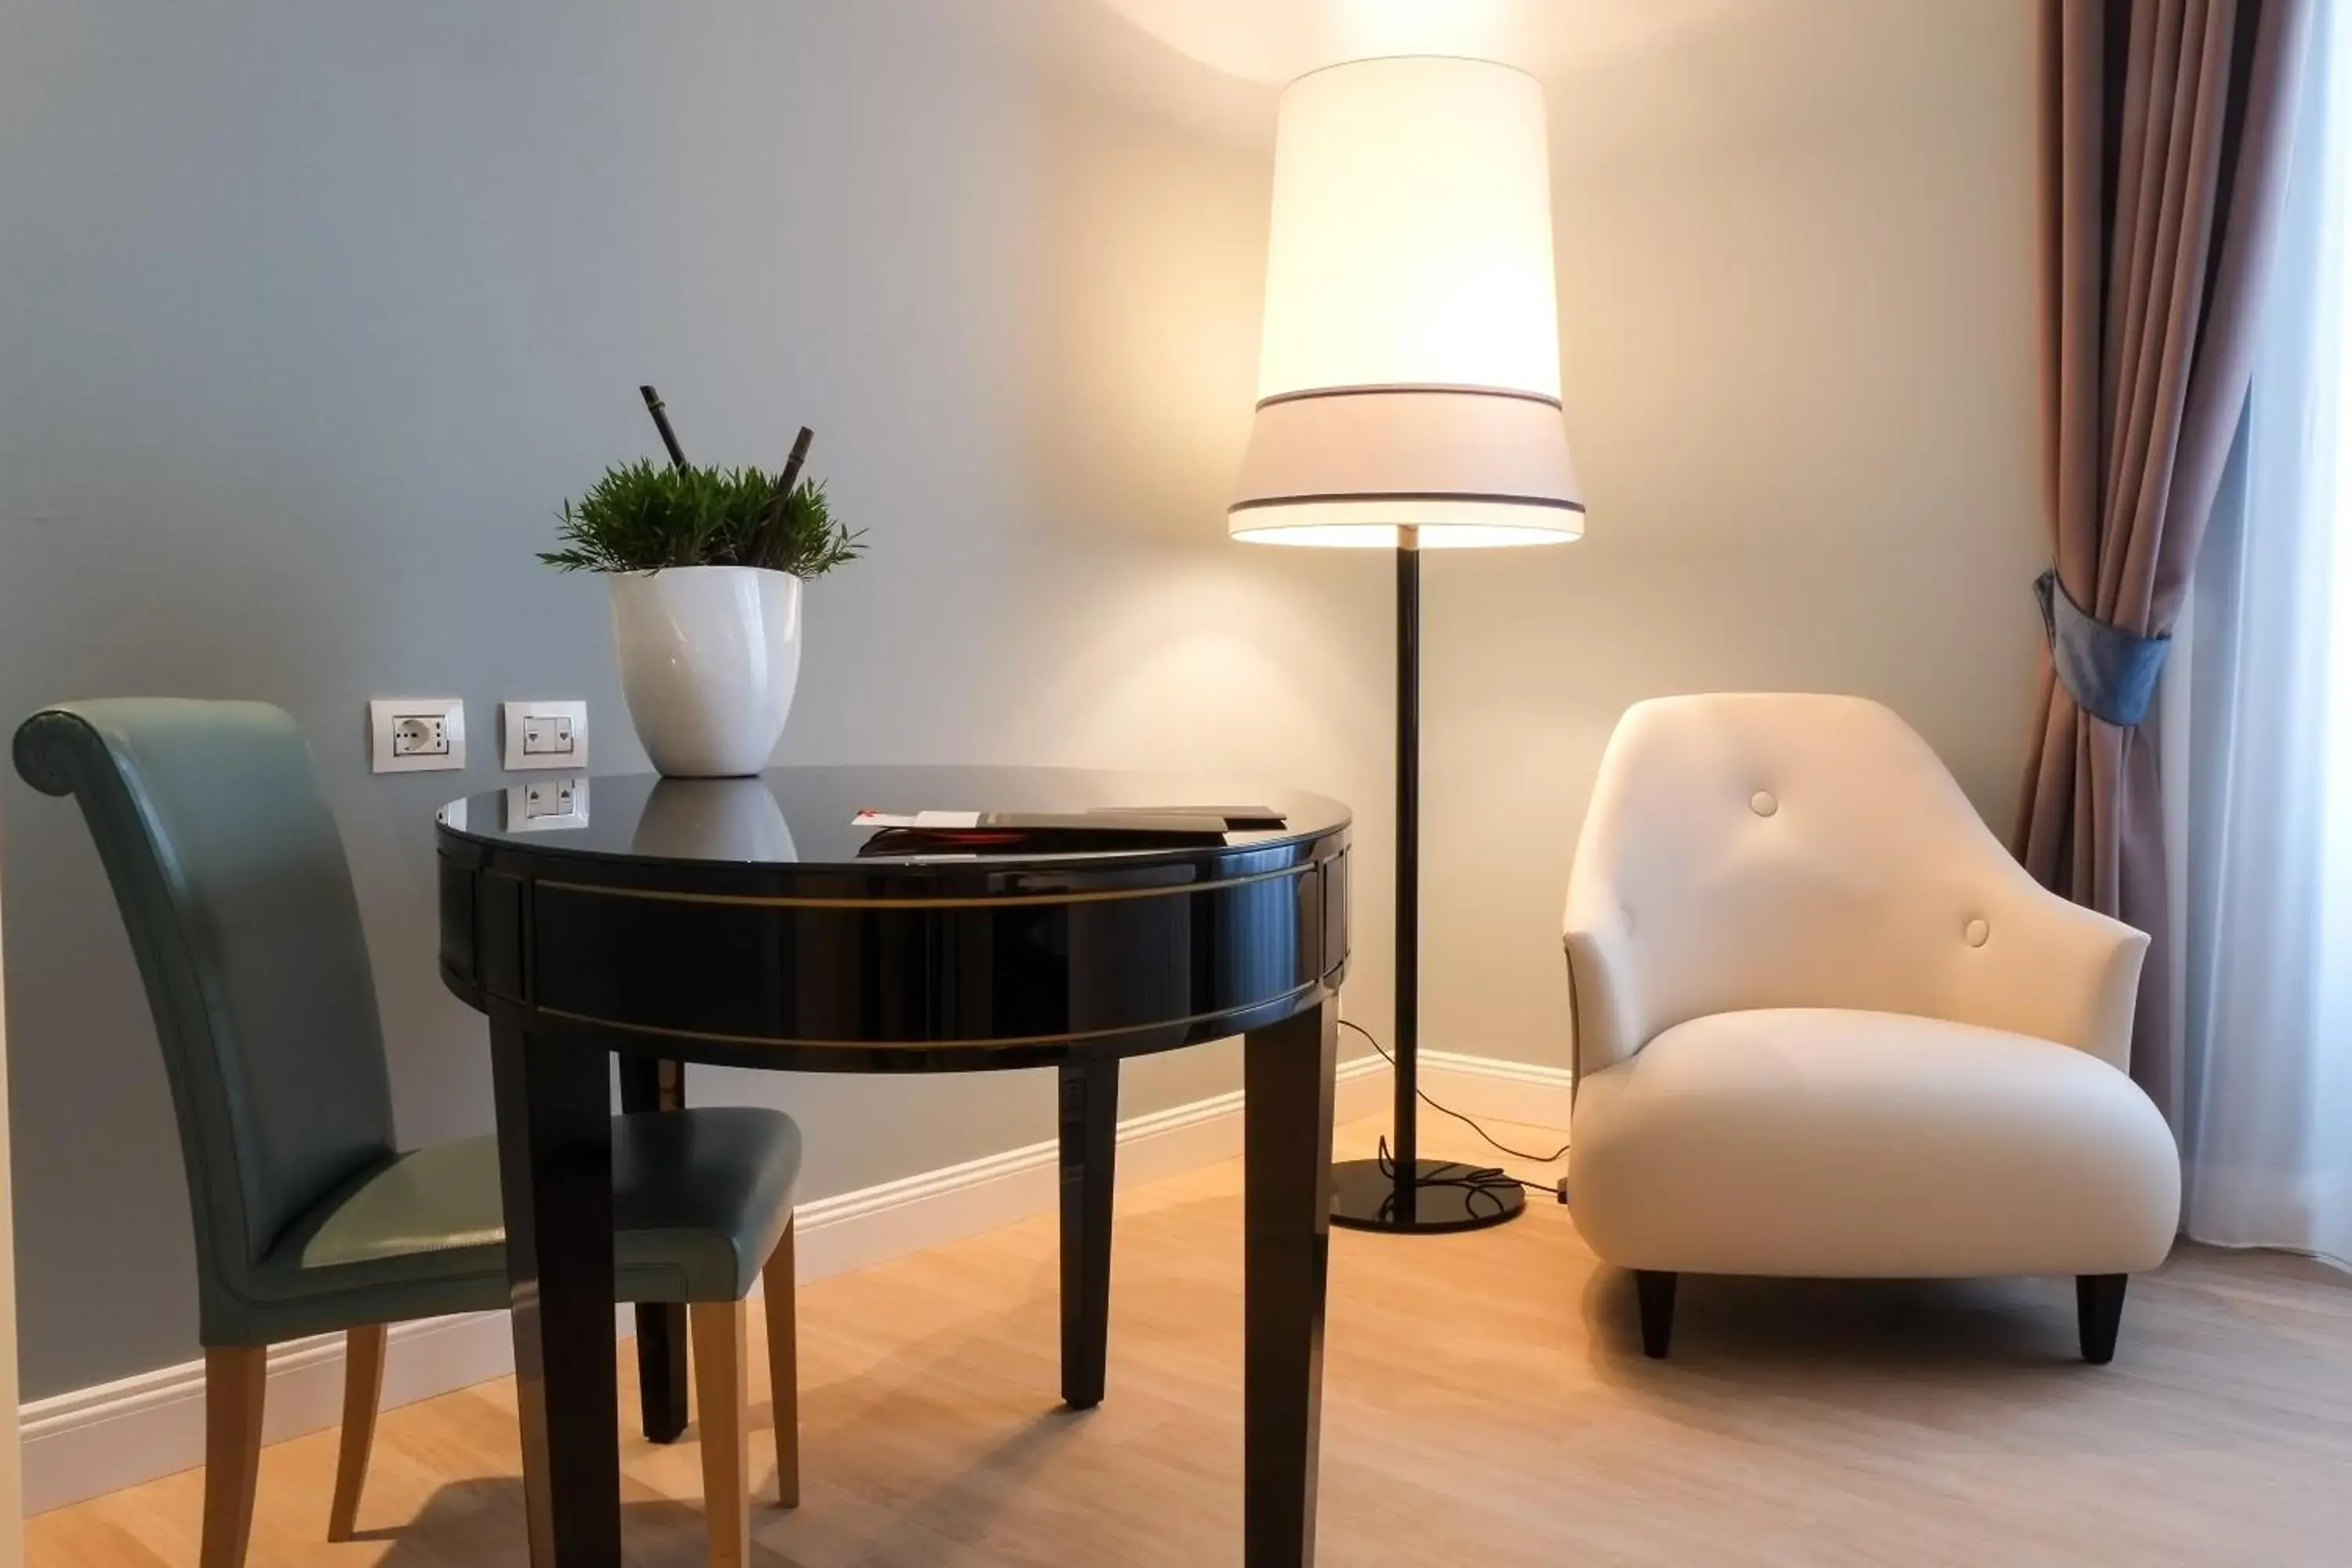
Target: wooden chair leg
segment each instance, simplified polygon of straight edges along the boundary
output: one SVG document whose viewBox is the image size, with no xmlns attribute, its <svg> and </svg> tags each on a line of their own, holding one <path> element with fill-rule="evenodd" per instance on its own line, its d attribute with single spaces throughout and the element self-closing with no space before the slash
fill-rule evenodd
<svg viewBox="0 0 2352 1568">
<path fill-rule="evenodd" d="M 1664 1359 L 1670 1353 L 1677 1275 L 1670 1271 L 1635 1270 L 1635 1279 L 1643 1354 L 1652 1359 Z"/>
<path fill-rule="evenodd" d="M 795 1509 L 800 1503 L 800 1452 L 797 1384 L 796 1290 L 793 1231 L 790 1222 L 762 1270 L 762 1280 L 780 1507 Z"/>
<path fill-rule="evenodd" d="M 745 1352 L 749 1304 L 739 1300 L 722 1303 L 692 1303 L 689 1308 L 691 1358 L 695 1377 L 711 1568 L 748 1568 L 750 1478 Z"/>
<path fill-rule="evenodd" d="M 378 1324 L 353 1328 L 347 1332 L 345 1384 L 338 1463 L 328 1531 L 329 1542 L 345 1542 L 352 1538 L 367 1471 L 381 1399 L 388 1326 Z"/>
<path fill-rule="evenodd" d="M 2081 1354 L 2085 1362 L 2101 1366 L 2111 1363 L 2115 1354 L 2128 1275 L 2077 1276 L 2078 1326 Z"/>
<path fill-rule="evenodd" d="M 249 1537 L 261 1444 L 267 1364 L 266 1347 L 208 1347 L 205 1352 L 205 1467 L 200 1558 L 201 1568 L 243 1568 Z"/>
</svg>

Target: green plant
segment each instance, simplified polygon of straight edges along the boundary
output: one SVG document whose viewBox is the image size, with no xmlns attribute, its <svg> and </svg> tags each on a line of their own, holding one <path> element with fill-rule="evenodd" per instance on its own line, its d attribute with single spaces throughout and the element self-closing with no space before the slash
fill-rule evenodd
<svg viewBox="0 0 2352 1568">
<path fill-rule="evenodd" d="M 615 573 L 702 565 L 739 565 L 765 568 L 811 579 L 860 556 L 862 531 L 850 531 L 834 520 L 822 485 L 803 480 L 780 495 L 780 477 L 754 468 L 664 467 L 642 460 L 611 468 L 580 500 L 566 502 L 559 511 L 561 549 L 541 554 L 541 561 L 559 569 Z"/>
</svg>

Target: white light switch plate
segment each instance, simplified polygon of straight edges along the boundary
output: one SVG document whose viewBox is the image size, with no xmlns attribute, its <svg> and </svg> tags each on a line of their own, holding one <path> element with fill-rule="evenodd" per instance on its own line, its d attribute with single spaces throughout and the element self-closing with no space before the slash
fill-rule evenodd
<svg viewBox="0 0 2352 1568">
<path fill-rule="evenodd" d="M 501 704 L 503 767 L 508 771 L 585 768 L 588 759 L 588 716 L 584 700 L 509 700 Z"/>
<path fill-rule="evenodd" d="M 378 773 L 418 771 L 461 770 L 467 765 L 463 700 L 456 698 L 397 698 L 371 700 L 370 710 L 372 771 Z"/>
</svg>

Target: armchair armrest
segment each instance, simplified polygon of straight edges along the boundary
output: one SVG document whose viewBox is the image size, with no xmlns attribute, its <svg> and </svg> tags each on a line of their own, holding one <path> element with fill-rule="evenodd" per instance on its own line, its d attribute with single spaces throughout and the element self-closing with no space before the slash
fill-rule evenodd
<svg viewBox="0 0 2352 1568">
<path fill-rule="evenodd" d="M 2140 974 L 2150 938 L 2137 929 L 2050 892 L 2001 852 L 2000 883 L 1986 899 L 1989 939 L 1980 951 L 1991 962 L 1973 969 L 1965 992 L 1953 1010 L 1957 1019 L 2067 1044 L 2127 1071 Z"/>
<path fill-rule="evenodd" d="M 1579 896 L 1572 890 L 1563 934 L 1570 992 L 1574 1071 L 1577 1079 L 1632 1057 L 1653 1033 L 1643 1001 L 1631 925 L 1622 910 L 1611 900 Z"/>
</svg>

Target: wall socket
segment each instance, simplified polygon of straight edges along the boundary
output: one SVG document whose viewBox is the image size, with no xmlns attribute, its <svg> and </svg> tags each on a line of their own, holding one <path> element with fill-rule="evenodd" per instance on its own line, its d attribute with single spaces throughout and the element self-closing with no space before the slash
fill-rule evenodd
<svg viewBox="0 0 2352 1568">
<path fill-rule="evenodd" d="M 507 771 L 585 768 L 588 758 L 588 717 L 584 700 L 509 700 L 501 704 L 502 759 Z"/>
<path fill-rule="evenodd" d="M 373 699 L 369 703 L 372 767 L 374 773 L 461 770 L 466 766 L 466 736 L 462 700 L 454 698 Z"/>
</svg>

